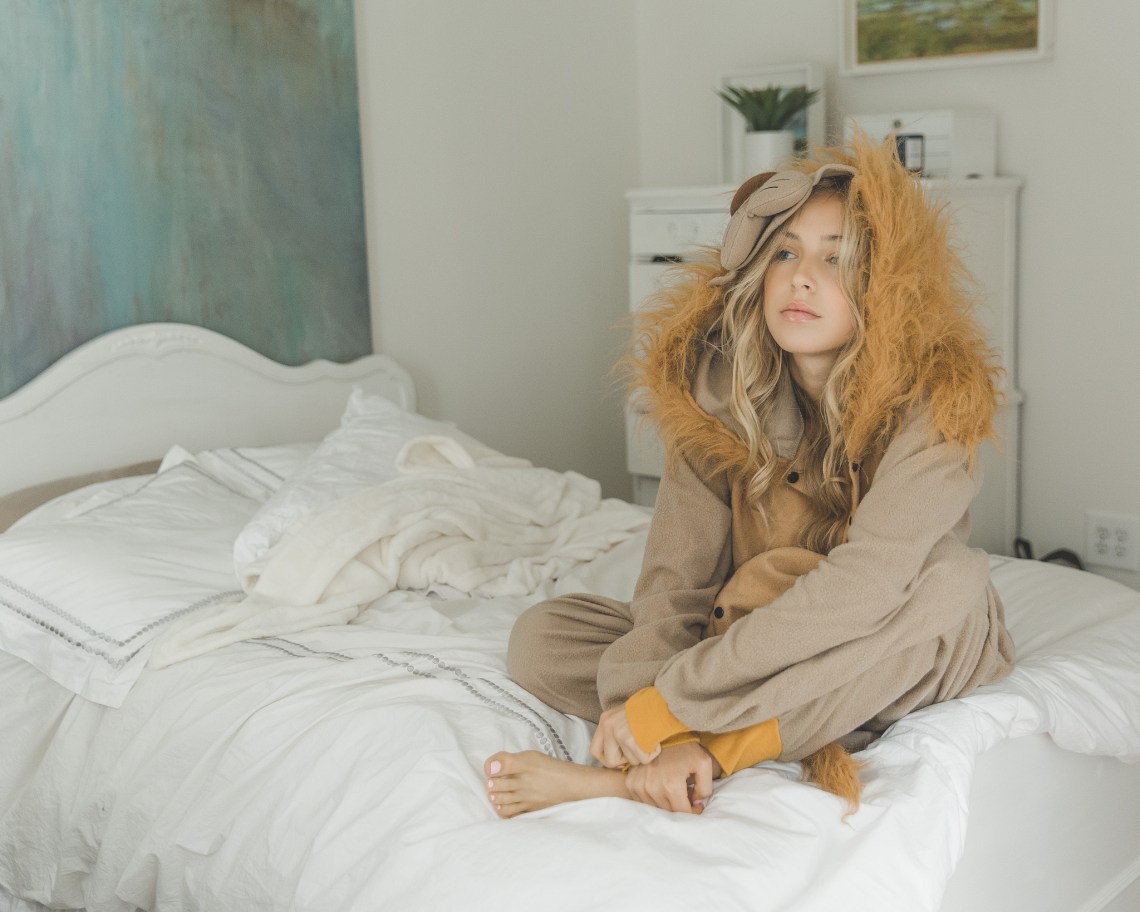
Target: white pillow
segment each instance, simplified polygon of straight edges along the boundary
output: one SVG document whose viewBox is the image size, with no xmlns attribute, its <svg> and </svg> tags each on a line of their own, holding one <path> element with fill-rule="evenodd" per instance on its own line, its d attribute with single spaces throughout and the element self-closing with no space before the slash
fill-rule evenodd
<svg viewBox="0 0 1140 912">
<path fill-rule="evenodd" d="M 193 454 L 181 446 L 172 446 L 163 459 L 157 471 L 163 472 L 186 462 L 193 462 L 227 485 L 263 502 L 279 488 L 289 476 L 307 460 L 317 448 L 317 441 L 260 447 L 237 447 L 203 451 Z M 147 483 L 152 475 L 134 475 L 92 484 L 69 491 L 42 504 L 23 516 L 13 524 L 12 528 L 29 523 L 76 515 L 113 500 Z"/>
<path fill-rule="evenodd" d="M 146 664 L 150 643 L 168 624 L 198 609 L 241 595 L 232 565 L 231 549 L 234 538 L 260 503 L 190 460 L 172 467 L 114 499 L 96 502 L 68 516 L 27 523 L 0 536 L 0 648 L 33 664 L 60 685 L 97 703 L 118 707 Z"/>
<path fill-rule="evenodd" d="M 267 500 L 237 537 L 233 550 L 234 565 L 238 576 L 285 536 L 295 530 L 316 510 L 364 488 L 374 486 L 397 477 L 396 458 L 404 444 L 412 438 L 427 435 L 441 435 L 459 441 L 473 453 L 488 454 L 494 452 L 450 424 L 408 412 L 384 397 L 366 394 L 359 388 L 353 388 L 339 427 L 326 436 L 309 459 Z"/>
<path fill-rule="evenodd" d="M 307 462 L 317 448 L 318 442 L 310 442 L 258 447 L 234 447 L 202 451 L 194 454 L 179 446 L 175 446 L 166 454 L 159 468 L 160 473 L 188 461 L 196 463 L 217 479 L 259 501 L 264 501 L 277 491 L 290 476 Z"/>
<path fill-rule="evenodd" d="M 123 477 L 87 485 L 60 495 L 42 504 L 16 521 L 10 528 L 15 529 L 30 524 L 72 516 L 103 503 L 107 503 L 133 491 L 148 483 L 153 478 L 153 474 Z"/>
</svg>

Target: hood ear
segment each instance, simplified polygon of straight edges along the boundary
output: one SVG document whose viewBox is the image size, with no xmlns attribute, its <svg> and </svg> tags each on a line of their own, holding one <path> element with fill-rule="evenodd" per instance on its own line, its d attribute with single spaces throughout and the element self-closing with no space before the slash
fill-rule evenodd
<svg viewBox="0 0 1140 912">
<path fill-rule="evenodd" d="M 720 263 L 725 272 L 709 282 L 715 286 L 722 286 L 734 280 L 739 272 L 756 254 L 765 241 L 803 205 L 823 177 L 837 174 L 854 175 L 855 168 L 846 164 L 826 163 L 813 172 L 798 171 L 766 172 L 748 179 L 737 191 L 731 205 L 731 213 L 720 251 Z"/>
<path fill-rule="evenodd" d="M 739 208 L 748 198 L 752 193 L 777 173 L 769 171 L 755 175 L 744 182 L 736 191 L 730 205 L 730 216 L 735 214 Z"/>
</svg>

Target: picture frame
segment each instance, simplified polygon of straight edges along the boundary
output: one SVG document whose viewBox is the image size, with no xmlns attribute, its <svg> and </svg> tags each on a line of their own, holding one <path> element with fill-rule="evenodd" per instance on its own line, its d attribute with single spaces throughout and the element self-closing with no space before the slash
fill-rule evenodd
<svg viewBox="0 0 1140 912">
<path fill-rule="evenodd" d="M 718 89 L 722 91 L 732 87 L 749 88 L 765 88 L 772 85 L 788 88 L 804 86 L 810 90 L 820 90 L 820 97 L 790 124 L 790 128 L 796 135 L 797 148 L 814 145 L 823 146 L 825 137 L 825 100 L 821 68 L 811 63 L 793 63 L 757 68 L 725 74 L 720 77 Z M 717 96 L 717 102 L 720 106 L 721 132 L 720 153 L 720 181 L 725 184 L 737 184 L 749 175 L 740 175 L 742 142 L 746 127 L 744 117 Z"/>
<path fill-rule="evenodd" d="M 840 76 L 884 74 L 941 68 L 1038 61 L 1051 57 L 1053 44 L 1053 0 L 1028 0 L 1023 15 L 1006 17 L 1002 10 L 973 0 L 937 0 L 919 3 L 914 0 L 842 0 Z M 922 54 L 914 53 L 914 49 L 924 43 L 949 50 L 956 45 L 964 49 Z M 875 39 L 879 46 L 871 51 L 865 45 Z"/>
</svg>

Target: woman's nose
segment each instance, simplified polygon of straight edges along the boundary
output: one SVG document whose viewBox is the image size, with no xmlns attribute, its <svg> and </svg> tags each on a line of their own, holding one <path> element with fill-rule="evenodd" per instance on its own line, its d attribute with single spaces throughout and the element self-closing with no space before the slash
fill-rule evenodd
<svg viewBox="0 0 1140 912">
<path fill-rule="evenodd" d="M 806 260 L 800 260 L 797 264 L 797 268 L 793 271 L 792 282 L 794 288 L 811 288 L 814 284 L 814 278 L 807 264 Z"/>
</svg>

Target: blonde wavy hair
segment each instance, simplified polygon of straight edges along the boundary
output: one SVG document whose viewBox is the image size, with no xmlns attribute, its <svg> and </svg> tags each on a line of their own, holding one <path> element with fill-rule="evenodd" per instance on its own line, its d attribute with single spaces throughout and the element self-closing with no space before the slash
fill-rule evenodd
<svg viewBox="0 0 1140 912">
<path fill-rule="evenodd" d="M 824 554 L 844 539 L 851 506 L 848 450 L 841 412 L 850 373 L 864 335 L 862 300 L 869 272 L 869 245 L 852 212 L 847 193 L 848 178 L 824 178 L 808 199 L 835 197 L 843 203 L 842 238 L 839 249 L 839 282 L 851 311 L 854 330 L 848 343 L 841 349 L 818 402 L 810 399 L 790 377 L 790 356 L 779 347 L 768 328 L 764 315 L 764 281 L 770 265 L 784 242 L 784 229 L 776 231 L 741 275 L 726 288 L 722 313 L 716 325 L 722 352 L 731 368 L 732 383 L 728 409 L 740 427 L 747 450 L 747 465 L 753 470 L 745 488 L 749 502 L 764 516 L 764 496 L 776 479 L 778 464 L 773 446 L 763 430 L 775 406 L 777 387 L 787 375 L 805 420 L 806 458 L 798 468 L 814 512 L 802 532 L 802 546 Z"/>
</svg>

